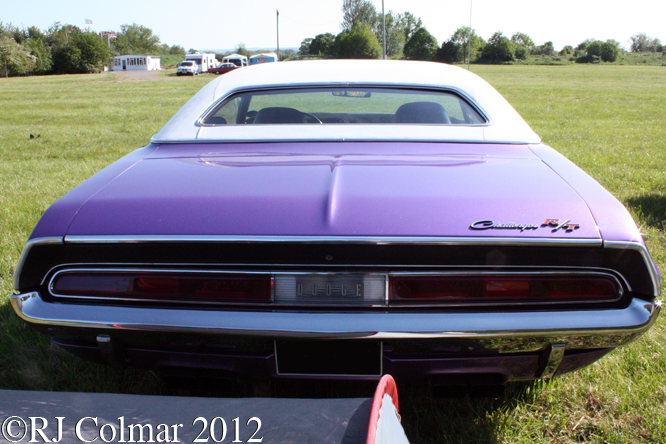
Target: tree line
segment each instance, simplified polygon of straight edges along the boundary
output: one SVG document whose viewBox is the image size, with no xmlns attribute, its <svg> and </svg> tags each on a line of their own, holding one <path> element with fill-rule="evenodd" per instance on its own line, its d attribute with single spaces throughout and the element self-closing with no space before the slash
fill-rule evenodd
<svg viewBox="0 0 666 444">
<path fill-rule="evenodd" d="M 529 55 L 565 56 L 579 63 L 615 62 L 621 52 L 620 42 L 613 40 L 602 41 L 593 39 L 586 40 L 575 47 L 567 46 L 557 53 L 551 41 L 537 46 L 528 35 L 518 32 L 509 38 L 499 31 L 495 33 L 486 41 L 467 26 L 460 27 L 440 46 L 434 36 L 424 27 L 421 19 L 408 12 L 397 14 L 390 10 L 385 16 L 386 53 L 388 58 L 460 63 L 468 60 L 472 63 L 501 63 L 527 59 Z M 299 57 L 342 58 L 381 58 L 383 45 L 382 16 L 370 0 L 343 0 L 343 17 L 340 34 L 327 33 L 303 40 L 298 52 Z M 664 52 L 664 47 L 658 39 L 642 33 L 630 37 L 630 52 Z"/>
<path fill-rule="evenodd" d="M 184 57 L 185 51 L 181 46 L 161 44 L 159 37 L 153 34 L 151 29 L 134 23 L 121 26 L 119 31 L 113 32 L 98 33 L 72 25 L 55 23 L 48 29 L 43 31 L 36 27 L 20 28 L 11 24 L 6 25 L 0 22 L 0 75 L 7 77 L 11 75 L 36 74 L 64 74 L 100 72 L 113 56 L 131 54 L 159 55 L 178 54 Z"/>
<path fill-rule="evenodd" d="M 528 35 L 518 32 L 509 38 L 498 31 L 486 41 L 473 30 L 465 26 L 459 28 L 439 46 L 436 38 L 424 27 L 422 20 L 409 12 L 397 13 L 390 11 L 384 15 L 385 34 L 382 25 L 382 16 L 370 0 L 343 0 L 343 16 L 340 34 L 324 33 L 303 40 L 297 53 L 291 50 L 282 51 L 280 59 L 303 58 L 381 58 L 384 38 L 388 58 L 459 63 L 467 61 L 474 63 L 502 63 L 526 59 L 530 56 L 564 56 L 579 63 L 615 62 L 622 50 L 618 41 L 588 39 L 574 47 L 566 46 L 557 53 L 551 41 L 538 46 Z M 0 22 L 0 75 L 7 76 L 29 74 L 63 74 L 100 72 L 113 56 L 131 54 L 154 55 L 178 55 L 184 57 L 186 52 L 182 46 L 162 44 L 159 37 L 149 28 L 135 23 L 122 25 L 119 31 L 98 33 L 72 25 L 55 23 L 45 32 L 36 27 L 22 28 Z M 635 53 L 664 53 L 664 45 L 656 38 L 641 33 L 631 36 L 629 50 Z M 241 42 L 236 51 L 249 54 Z"/>
</svg>

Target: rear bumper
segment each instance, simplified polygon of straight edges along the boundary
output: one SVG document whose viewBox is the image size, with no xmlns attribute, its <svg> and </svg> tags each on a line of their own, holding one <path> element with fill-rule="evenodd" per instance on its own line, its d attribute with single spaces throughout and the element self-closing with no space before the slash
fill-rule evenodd
<svg viewBox="0 0 666 444">
<path fill-rule="evenodd" d="M 579 358 L 569 371 L 594 361 L 611 349 L 628 343 L 647 331 L 657 318 L 662 304 L 635 299 L 626 308 L 571 311 L 443 313 L 390 312 L 386 311 L 336 313 L 304 312 L 262 312 L 160 309 L 48 303 L 35 292 L 11 296 L 11 303 L 18 315 L 27 322 L 47 333 L 76 354 L 104 354 L 108 344 L 100 344 L 100 336 L 136 353 L 137 357 L 153 353 L 154 357 L 147 360 L 161 366 L 160 362 L 186 366 L 205 366 L 204 362 L 232 362 L 237 366 L 243 362 L 264 361 L 274 364 L 272 343 L 280 340 L 295 341 L 350 340 L 382 342 L 386 351 L 383 356 L 384 370 L 408 374 L 410 366 L 421 374 L 473 371 L 500 372 L 508 380 L 548 377 L 566 371 L 559 368 L 574 355 L 598 356 L 593 360 Z"/>
</svg>

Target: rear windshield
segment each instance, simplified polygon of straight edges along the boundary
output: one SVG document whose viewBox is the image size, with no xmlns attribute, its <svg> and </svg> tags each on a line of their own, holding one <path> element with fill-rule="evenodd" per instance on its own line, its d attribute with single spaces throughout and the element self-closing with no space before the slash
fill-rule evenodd
<svg viewBox="0 0 666 444">
<path fill-rule="evenodd" d="M 476 109 L 460 96 L 450 91 L 382 88 L 327 88 L 329 87 L 245 92 L 234 95 L 223 102 L 203 119 L 202 123 L 209 125 L 258 124 L 421 124 L 444 125 L 472 125 L 485 124 L 487 121 Z"/>
</svg>

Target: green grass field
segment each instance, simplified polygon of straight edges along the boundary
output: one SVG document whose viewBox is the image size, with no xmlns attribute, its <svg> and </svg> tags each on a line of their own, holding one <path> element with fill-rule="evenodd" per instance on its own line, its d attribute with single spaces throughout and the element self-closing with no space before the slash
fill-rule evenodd
<svg viewBox="0 0 666 444">
<path fill-rule="evenodd" d="M 133 78 L 120 74 L 37 77 L 0 79 L 0 358 L 0 389 L 49 390 L 160 394 L 206 394 L 168 387 L 152 372 L 114 369 L 85 362 L 69 356 L 19 321 L 8 303 L 13 271 L 25 241 L 45 209 L 60 196 L 114 160 L 146 143 L 194 93 L 214 77 L 210 75 L 178 79 L 170 70 L 151 78 Z M 591 174 L 630 209 L 662 271 L 666 269 L 666 173 L 666 68 L 657 66 L 571 65 L 567 66 L 472 66 L 472 70 L 490 82 L 511 102 L 542 139 Z M 422 388 L 401 388 L 401 411 L 410 442 L 491 443 L 666 443 L 666 384 L 665 323 L 663 316 L 647 335 L 583 370 L 551 381 L 508 386 L 507 395 L 498 399 L 438 399 Z M 372 396 L 372 384 L 338 388 L 332 392 L 313 387 L 313 396 Z M 261 387 L 239 387 L 235 394 L 266 396 L 293 393 L 268 384 Z"/>
</svg>

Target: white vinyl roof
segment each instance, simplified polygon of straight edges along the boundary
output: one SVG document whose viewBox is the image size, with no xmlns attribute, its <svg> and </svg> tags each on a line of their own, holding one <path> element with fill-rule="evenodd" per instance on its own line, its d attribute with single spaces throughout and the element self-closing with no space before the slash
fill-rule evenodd
<svg viewBox="0 0 666 444">
<path fill-rule="evenodd" d="M 432 141 L 514 143 L 539 143 L 540 139 L 504 98 L 484 80 L 462 68 L 434 62 L 371 60 L 319 60 L 261 64 L 245 67 L 230 72 L 212 81 L 198 92 L 152 139 L 153 143 L 288 141 Z M 265 125 L 235 125 L 201 126 L 198 121 L 212 106 L 235 92 L 255 88 L 298 86 L 339 86 L 354 85 L 394 87 L 402 86 L 449 89 L 459 92 L 478 107 L 491 121 L 486 125 L 469 126 L 459 125 L 395 124 L 373 125 L 360 124 L 340 125 L 301 125 L 287 124 Z"/>
</svg>

